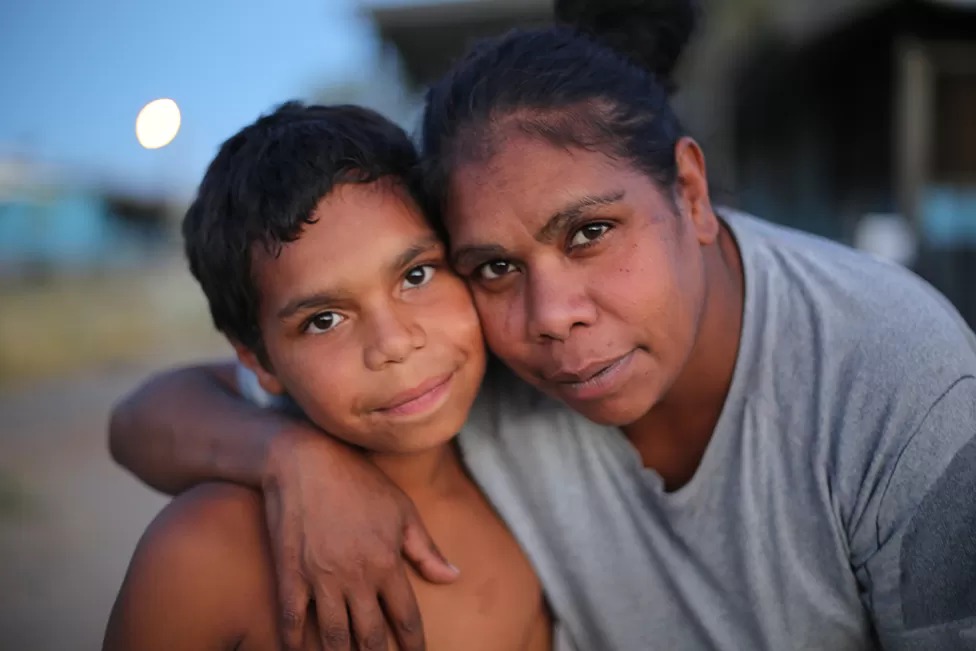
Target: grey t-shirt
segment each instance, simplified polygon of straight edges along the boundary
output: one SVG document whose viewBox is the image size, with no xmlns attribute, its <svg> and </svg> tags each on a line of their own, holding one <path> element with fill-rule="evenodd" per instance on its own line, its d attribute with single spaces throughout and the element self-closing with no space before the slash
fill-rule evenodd
<svg viewBox="0 0 976 651">
<path fill-rule="evenodd" d="M 737 214 L 725 215 L 744 259 L 746 298 L 740 350 L 729 395 L 698 471 L 688 485 L 666 494 L 660 476 L 645 467 L 618 429 L 596 425 L 516 380 L 504 368 L 493 369 L 460 440 L 467 465 L 533 560 L 555 610 L 583 649 L 715 649 L 976 649 L 976 339 L 944 297 L 907 271 L 830 242 Z"/>
<path fill-rule="evenodd" d="M 976 649 L 976 339 L 945 299 L 909 272 L 833 243 L 729 212 L 724 216 L 739 243 L 745 272 L 746 300 L 740 350 L 729 395 L 698 472 L 684 488 L 667 494 L 657 473 L 647 469 L 618 429 L 596 425 L 523 384 L 503 368 L 492 368 L 459 442 L 469 469 L 531 558 L 555 612 L 581 649 L 608 650 L 785 649 Z"/>
</svg>

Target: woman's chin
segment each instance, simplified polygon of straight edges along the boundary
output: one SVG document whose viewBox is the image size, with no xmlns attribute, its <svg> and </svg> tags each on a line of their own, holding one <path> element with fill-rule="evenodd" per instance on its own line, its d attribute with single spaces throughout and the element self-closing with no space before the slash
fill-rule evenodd
<svg viewBox="0 0 976 651">
<path fill-rule="evenodd" d="M 632 424 L 644 416 L 654 404 L 654 400 L 626 400 L 622 398 L 614 398 L 599 401 L 583 402 L 566 402 L 568 406 L 593 422 L 602 425 L 618 427 L 622 427 Z"/>
</svg>

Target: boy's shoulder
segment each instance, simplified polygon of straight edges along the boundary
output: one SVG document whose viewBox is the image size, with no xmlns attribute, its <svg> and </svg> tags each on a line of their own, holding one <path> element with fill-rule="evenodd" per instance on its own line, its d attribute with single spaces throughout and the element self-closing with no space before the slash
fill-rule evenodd
<svg viewBox="0 0 976 651">
<path fill-rule="evenodd" d="M 189 489 L 172 500 L 160 513 L 147 530 L 146 537 L 153 542 L 192 547 L 196 549 L 218 546 L 225 540 L 230 538 L 248 543 L 259 543 L 264 521 L 261 495 L 257 491 L 231 483 L 204 483 Z"/>
<path fill-rule="evenodd" d="M 137 638 L 128 641 L 144 648 L 155 648 L 148 638 L 177 644 L 182 639 L 229 645 L 258 634 L 262 639 L 274 634 L 274 577 L 266 537 L 262 502 L 259 494 L 243 487 L 227 484 L 204 484 L 189 490 L 172 500 L 156 517 L 143 534 L 132 560 L 113 613 L 110 631 Z"/>
</svg>

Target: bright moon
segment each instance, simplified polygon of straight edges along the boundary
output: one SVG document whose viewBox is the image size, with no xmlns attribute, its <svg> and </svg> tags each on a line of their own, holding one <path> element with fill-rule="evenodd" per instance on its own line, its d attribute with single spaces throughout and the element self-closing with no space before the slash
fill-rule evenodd
<svg viewBox="0 0 976 651">
<path fill-rule="evenodd" d="M 136 119 L 135 128 L 136 136 L 141 146 L 147 149 L 156 149 L 166 146 L 176 137 L 181 125 L 181 114 L 176 102 L 167 98 L 152 100 L 141 109 Z"/>
</svg>

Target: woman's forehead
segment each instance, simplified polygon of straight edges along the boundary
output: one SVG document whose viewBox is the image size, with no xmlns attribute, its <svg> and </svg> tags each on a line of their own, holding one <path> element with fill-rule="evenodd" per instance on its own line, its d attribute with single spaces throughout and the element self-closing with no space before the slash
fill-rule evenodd
<svg viewBox="0 0 976 651">
<path fill-rule="evenodd" d="M 555 146 L 535 138 L 512 139 L 489 160 L 466 162 L 458 166 L 452 175 L 445 208 L 445 222 L 452 236 L 475 228 L 484 229 L 512 219 L 531 224 L 548 221 L 555 215 L 620 201 L 640 186 L 644 192 L 655 189 L 653 182 L 646 175 L 599 152 Z"/>
</svg>

